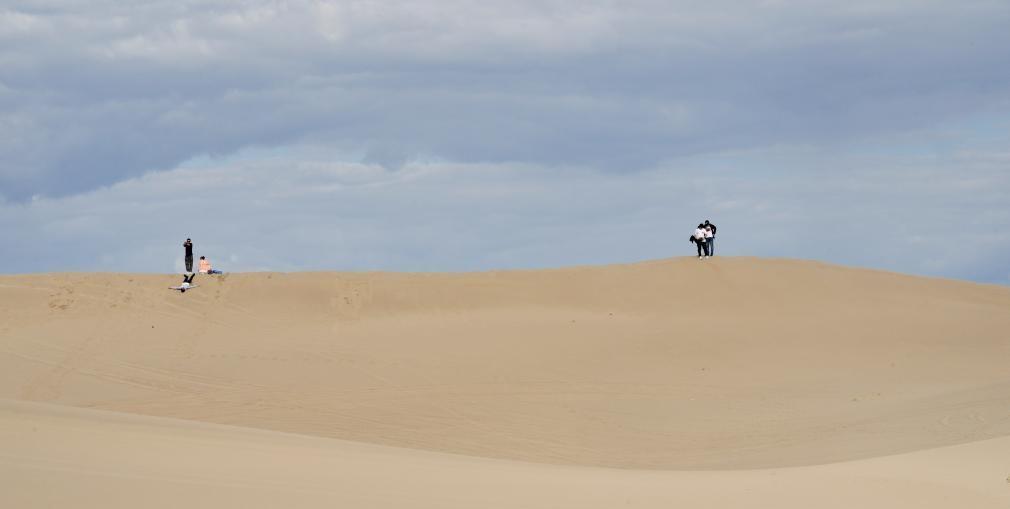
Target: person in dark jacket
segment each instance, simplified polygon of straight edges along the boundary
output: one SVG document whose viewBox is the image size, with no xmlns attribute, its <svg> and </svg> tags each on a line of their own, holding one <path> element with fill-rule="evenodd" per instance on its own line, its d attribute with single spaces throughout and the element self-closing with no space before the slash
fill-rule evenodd
<svg viewBox="0 0 1010 509">
<path fill-rule="evenodd" d="M 169 287 L 170 289 L 179 291 L 184 294 L 186 291 L 195 287 L 196 286 L 193 282 L 194 278 L 196 274 L 194 273 L 184 275 L 183 282 L 179 286 L 173 287 Z"/>
<path fill-rule="evenodd" d="M 710 256 L 714 256 L 715 254 L 714 242 L 717 229 L 715 225 L 709 222 L 709 220 L 705 220 L 704 226 L 711 231 L 711 236 L 707 240 L 707 250 Z"/>
<path fill-rule="evenodd" d="M 183 245 L 185 249 L 185 260 L 186 272 L 192 272 L 193 262 L 193 244 L 191 239 L 187 238 Z"/>
</svg>

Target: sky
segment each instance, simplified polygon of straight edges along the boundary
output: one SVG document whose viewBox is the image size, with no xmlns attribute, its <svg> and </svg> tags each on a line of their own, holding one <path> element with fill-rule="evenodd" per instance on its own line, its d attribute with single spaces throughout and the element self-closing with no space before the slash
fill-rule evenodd
<svg viewBox="0 0 1010 509">
<path fill-rule="evenodd" d="M 0 213 L 2 273 L 81 271 L 180 272 L 185 237 L 224 271 L 370 270 L 461 271 L 617 263 L 694 254 L 687 237 L 706 218 L 718 225 L 717 255 L 799 258 L 909 273 L 1010 285 L 1010 29 L 1010 3 L 1003 1 L 679 1 L 241 0 L 217 1 L 7 0 L 0 8 Z"/>
</svg>

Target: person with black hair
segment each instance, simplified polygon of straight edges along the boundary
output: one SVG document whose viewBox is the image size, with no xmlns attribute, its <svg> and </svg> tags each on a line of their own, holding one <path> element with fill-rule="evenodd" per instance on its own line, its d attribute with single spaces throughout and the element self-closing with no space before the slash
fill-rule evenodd
<svg viewBox="0 0 1010 509">
<path fill-rule="evenodd" d="M 708 238 L 706 243 L 709 256 L 714 256 L 715 252 L 714 244 L 716 232 L 717 230 L 716 225 L 712 224 L 709 220 L 705 220 L 704 225 L 707 230 L 710 230 L 711 234 Z"/>
<path fill-rule="evenodd" d="M 193 272 L 192 268 L 193 266 L 193 244 L 191 239 L 187 238 L 183 245 L 185 250 L 185 262 L 186 272 Z"/>
<path fill-rule="evenodd" d="M 223 272 L 219 270 L 213 269 L 209 260 L 205 256 L 201 256 L 199 263 L 199 272 L 203 274 L 207 274 L 211 275 L 218 274 L 223 274 Z"/>
<path fill-rule="evenodd" d="M 173 287 L 169 287 L 169 289 L 180 291 L 181 293 L 185 293 L 187 290 L 197 287 L 193 283 L 196 273 L 190 273 L 184 275 L 183 282 L 178 286 Z"/>
<path fill-rule="evenodd" d="M 699 259 L 704 258 L 708 256 L 708 252 L 705 229 L 703 224 L 699 224 L 692 237 L 693 241 L 696 245 Z"/>
</svg>

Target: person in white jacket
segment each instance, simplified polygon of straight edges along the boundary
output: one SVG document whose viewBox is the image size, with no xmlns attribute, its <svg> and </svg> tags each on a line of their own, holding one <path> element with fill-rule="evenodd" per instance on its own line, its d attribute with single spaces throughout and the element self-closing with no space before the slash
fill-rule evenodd
<svg viewBox="0 0 1010 509">
<path fill-rule="evenodd" d="M 699 224 L 695 231 L 693 235 L 694 242 L 697 247 L 698 258 L 703 258 L 707 256 L 708 252 L 706 244 L 706 236 L 705 229 L 703 224 Z"/>
<path fill-rule="evenodd" d="M 712 237 L 707 240 L 707 243 L 710 257 L 715 255 L 715 237 L 717 233 L 717 227 L 708 220 L 704 222 L 706 229 L 711 229 Z"/>
<path fill-rule="evenodd" d="M 714 233 L 713 229 L 709 226 L 705 226 L 703 230 L 705 237 L 705 249 L 706 259 L 714 255 Z"/>
</svg>

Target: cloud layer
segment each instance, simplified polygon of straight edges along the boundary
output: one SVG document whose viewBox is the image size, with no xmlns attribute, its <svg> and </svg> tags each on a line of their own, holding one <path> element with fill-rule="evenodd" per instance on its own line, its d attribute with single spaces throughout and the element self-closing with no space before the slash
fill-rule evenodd
<svg viewBox="0 0 1010 509">
<path fill-rule="evenodd" d="M 462 162 L 580 164 L 612 171 L 642 170 L 672 157 L 771 144 L 829 143 L 939 125 L 948 119 L 1008 106 L 1010 83 L 1010 8 L 999 2 L 930 3 L 832 2 L 684 2 L 511 2 L 423 1 L 385 2 L 252 1 L 236 2 L 151 1 L 147 2 L 17 2 L 0 13 L 3 121 L 0 125 L 0 180 L 5 198 L 17 200 L 36 194 L 69 195 L 155 170 L 166 170 L 199 155 L 227 155 L 244 148 L 315 142 L 342 150 L 351 158 L 394 167 L 420 157 Z"/>
<path fill-rule="evenodd" d="M 923 159 L 914 164 L 879 155 L 841 160 L 823 152 L 771 150 L 684 159 L 675 166 L 628 174 L 537 166 L 413 163 L 393 172 L 378 165 L 335 163 L 328 159 L 254 158 L 211 161 L 129 180 L 100 190 L 69 197 L 0 206 L 0 227 L 11 234 L 0 250 L 14 272 L 58 270 L 182 271 L 182 239 L 193 237 L 199 255 L 206 255 L 223 270 L 379 270 L 452 271 L 610 263 L 693 253 L 686 239 L 696 222 L 709 217 L 720 226 L 719 254 L 813 258 L 839 263 L 1010 284 L 1006 260 L 1010 255 L 1010 210 L 1004 204 L 1010 192 L 1009 152 L 990 160 L 964 153 L 957 159 Z M 837 161 L 820 173 L 796 173 L 785 169 L 831 159 Z M 749 178 L 754 168 L 740 169 L 743 160 L 767 169 L 765 179 Z M 861 169 L 846 172 L 838 169 L 857 163 Z M 982 215 L 964 216 L 964 210 L 983 210 Z"/>
<path fill-rule="evenodd" d="M 1005 2 L 792 2 L 788 1 L 630 2 L 322 1 L 297 0 L 88 2 L 8 1 L 0 13 L 0 222 L 20 243 L 0 253 L 19 262 L 9 271 L 116 268 L 167 270 L 177 257 L 165 253 L 165 239 L 198 235 L 242 269 L 325 268 L 453 269 L 545 265 L 641 258 L 675 252 L 664 235 L 705 216 L 734 226 L 723 244 L 741 254 L 785 254 L 1005 283 L 1001 257 L 1007 253 L 1008 163 L 1005 153 L 1010 84 L 1010 8 Z M 972 232 L 968 255 L 948 235 L 961 228 Z"/>
</svg>

